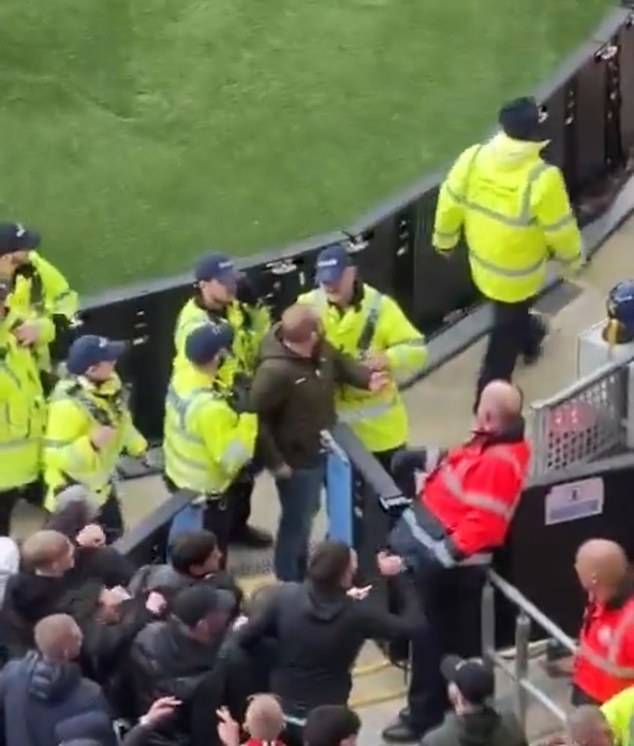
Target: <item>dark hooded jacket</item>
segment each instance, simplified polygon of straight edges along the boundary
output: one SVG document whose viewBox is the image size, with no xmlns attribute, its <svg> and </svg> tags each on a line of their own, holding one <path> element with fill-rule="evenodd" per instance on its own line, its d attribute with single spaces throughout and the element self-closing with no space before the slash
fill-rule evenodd
<svg viewBox="0 0 634 746">
<path fill-rule="evenodd" d="M 336 384 L 344 383 L 364 390 L 369 386 L 370 370 L 323 340 L 312 358 L 301 357 L 286 347 L 281 340 L 279 323 L 264 338 L 260 351 L 260 359 L 251 387 L 251 405 L 261 417 L 263 458 L 267 461 L 266 466 L 273 467 L 285 463 L 294 468 L 314 467 L 319 461 L 321 448 L 320 431 L 332 428 L 336 420 L 334 399 Z"/>
<path fill-rule="evenodd" d="M 402 576 L 398 579 L 403 594 L 404 608 L 402 615 L 391 614 L 380 609 L 371 597 L 361 601 L 352 600 L 343 589 L 323 590 L 308 582 L 302 584 L 286 583 L 263 610 L 238 631 L 239 644 L 248 651 L 263 638 L 274 637 L 277 641 L 277 661 L 271 676 L 271 690 L 281 698 L 284 710 L 287 714 L 302 717 L 315 707 L 327 704 L 346 704 L 351 688 L 351 669 L 364 642 L 369 639 L 393 639 L 411 635 L 424 621 L 416 592 L 409 578 Z"/>
<path fill-rule="evenodd" d="M 516 717 L 511 713 L 500 713 L 489 707 L 483 707 L 461 715 L 452 712 L 446 715 L 444 722 L 438 727 L 426 734 L 421 741 L 421 746 L 527 746 L 527 740 Z"/>
<path fill-rule="evenodd" d="M 101 746 L 115 746 L 116 741 L 107 704 L 100 688 L 96 683 L 82 678 L 78 667 L 71 663 L 55 663 L 45 660 L 37 653 L 31 652 L 25 658 L 9 662 L 0 676 L 0 705 L 2 709 L 4 740 L 5 746 L 58 746 L 61 742 L 86 738 L 99 740 Z"/>
<path fill-rule="evenodd" d="M 173 696 L 182 701 L 175 716 L 165 723 L 158 725 L 148 736 L 147 743 L 156 746 L 175 746 L 190 744 L 192 705 L 197 689 L 217 668 L 222 640 L 222 635 L 215 643 L 205 644 L 191 638 L 186 627 L 177 618 L 171 618 L 167 621 L 152 623 L 140 632 L 132 646 L 128 667 L 134 698 L 134 717 L 141 717 L 156 699 L 163 696 Z M 207 709 L 216 712 L 207 701 Z M 223 703 L 215 703 L 216 707 Z"/>
</svg>

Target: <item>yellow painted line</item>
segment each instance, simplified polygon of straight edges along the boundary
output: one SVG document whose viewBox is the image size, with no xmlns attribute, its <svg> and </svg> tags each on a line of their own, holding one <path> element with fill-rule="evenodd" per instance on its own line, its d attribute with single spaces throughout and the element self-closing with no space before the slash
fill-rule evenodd
<svg viewBox="0 0 634 746">
<path fill-rule="evenodd" d="M 359 709 L 379 704 L 385 703 L 404 698 L 407 692 L 406 687 L 402 687 L 394 690 L 389 690 L 370 695 L 363 695 L 351 697 L 349 704 L 352 709 Z"/>
</svg>

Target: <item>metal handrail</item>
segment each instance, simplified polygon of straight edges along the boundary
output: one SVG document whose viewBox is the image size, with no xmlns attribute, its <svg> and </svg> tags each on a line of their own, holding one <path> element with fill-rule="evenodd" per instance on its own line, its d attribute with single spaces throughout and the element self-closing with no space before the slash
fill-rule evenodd
<svg viewBox="0 0 634 746">
<path fill-rule="evenodd" d="M 525 729 L 528 706 L 528 696 L 532 697 L 545 707 L 550 713 L 562 723 L 566 722 L 567 716 L 565 711 L 545 692 L 528 679 L 529 667 L 529 648 L 531 633 L 531 623 L 534 622 L 573 655 L 577 652 L 576 642 L 542 612 L 516 588 L 501 577 L 494 570 L 489 570 L 482 597 L 482 646 L 485 659 L 492 667 L 496 666 L 514 681 L 514 708 L 521 725 Z M 515 658 L 514 665 L 509 664 L 496 649 L 495 622 L 495 593 L 496 589 L 519 610 L 516 620 L 515 635 Z"/>
</svg>

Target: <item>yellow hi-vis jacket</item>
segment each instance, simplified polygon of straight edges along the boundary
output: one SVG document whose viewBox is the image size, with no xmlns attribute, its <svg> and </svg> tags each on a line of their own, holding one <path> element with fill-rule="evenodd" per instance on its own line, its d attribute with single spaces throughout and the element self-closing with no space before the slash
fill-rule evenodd
<svg viewBox="0 0 634 746">
<path fill-rule="evenodd" d="M 582 264 L 581 235 L 572 211 L 561 172 L 557 167 L 545 163 L 540 157 L 540 152 L 548 143 L 517 141 L 500 132 L 488 144 L 471 146 L 460 155 L 441 187 L 437 205 L 433 241 L 434 247 L 442 253 L 454 249 L 464 229 L 473 280 L 484 296 L 492 300 L 511 303 L 528 299 L 540 292 L 545 280 L 548 259 L 553 258 L 565 265 L 570 272 Z"/>
<path fill-rule="evenodd" d="M 231 389 L 236 375 L 241 374 L 252 377 L 255 367 L 260 343 L 270 326 L 270 314 L 265 306 L 249 306 L 236 300 L 231 303 L 223 314 L 215 314 L 200 306 L 196 298 L 192 298 L 183 307 L 177 319 L 174 340 L 176 352 L 174 363 L 174 373 L 189 363 L 184 352 L 186 340 L 190 333 L 203 324 L 227 323 L 233 328 L 234 338 L 231 353 L 218 370 L 218 379 L 227 389 Z"/>
<path fill-rule="evenodd" d="M 48 491 L 44 507 L 50 510 L 55 510 L 55 494 L 69 484 L 82 484 L 89 490 L 98 504 L 102 504 L 109 496 L 119 457 L 125 452 L 134 457 L 141 456 L 147 449 L 147 441 L 134 426 L 121 382 L 118 375 L 114 374 L 108 381 L 98 385 L 81 376 L 71 376 L 58 382 L 49 399 L 48 423 L 44 445 L 44 476 Z M 108 445 L 98 450 L 92 445 L 91 436 L 100 426 L 110 426 L 116 430 L 116 435 Z"/>
<path fill-rule="evenodd" d="M 362 359 L 376 351 L 386 353 L 392 374 L 402 377 L 423 368 L 428 357 L 423 335 L 411 324 L 395 301 L 369 285 L 357 289 L 359 301 L 342 310 L 328 302 L 325 293 L 320 289 L 301 295 L 297 302 L 314 304 L 322 320 L 327 340 L 338 349 L 357 359 Z M 378 453 L 404 445 L 408 438 L 408 420 L 405 405 L 395 383 L 382 392 L 374 393 L 347 386 L 339 387 L 336 394 L 336 409 L 339 420 L 349 425 L 370 452 Z"/>
<path fill-rule="evenodd" d="M 53 320 L 53 316 L 64 316 L 70 323 L 78 310 L 79 302 L 77 293 L 71 289 L 67 281 L 60 271 L 36 252 L 30 250 L 27 264 L 16 272 L 13 289 L 8 302 L 14 321 L 34 323 L 39 328 L 40 334 L 35 352 L 40 369 L 49 371 L 51 366 L 49 347 L 56 337 L 56 328 Z"/>
<path fill-rule="evenodd" d="M 602 705 L 601 710 L 613 733 L 616 746 L 632 746 L 634 743 L 634 687 L 630 687 L 617 694 Z"/>
<path fill-rule="evenodd" d="M 256 415 L 251 413 L 238 413 L 231 408 L 210 377 L 193 366 L 188 365 L 183 367 L 174 374 L 167 393 L 163 444 L 166 474 L 178 488 L 192 490 L 204 495 L 220 497 L 233 481 L 239 472 L 253 457 L 258 428 Z"/>
<path fill-rule="evenodd" d="M 46 422 L 46 406 L 36 361 L 32 351 L 19 345 L 11 331 L 12 320 L 9 315 L 0 321 L 0 491 L 27 485 L 39 478 L 40 472 L 42 439 Z"/>
</svg>

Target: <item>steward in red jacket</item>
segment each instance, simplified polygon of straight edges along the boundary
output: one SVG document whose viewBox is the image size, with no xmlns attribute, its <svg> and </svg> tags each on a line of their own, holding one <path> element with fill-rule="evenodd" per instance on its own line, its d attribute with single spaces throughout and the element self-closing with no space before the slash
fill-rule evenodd
<svg viewBox="0 0 634 746">
<path fill-rule="evenodd" d="M 487 397 L 478 413 L 477 429 L 468 442 L 448 452 L 428 474 L 417 504 L 405 510 L 390 537 L 390 546 L 411 569 L 417 569 L 425 558 L 432 557 L 444 567 L 469 564 L 489 564 L 492 550 L 503 545 L 528 474 L 530 459 L 530 446 L 524 435 L 524 422 L 520 413 L 521 397 L 515 386 L 496 380 L 487 386 Z"/>
</svg>

